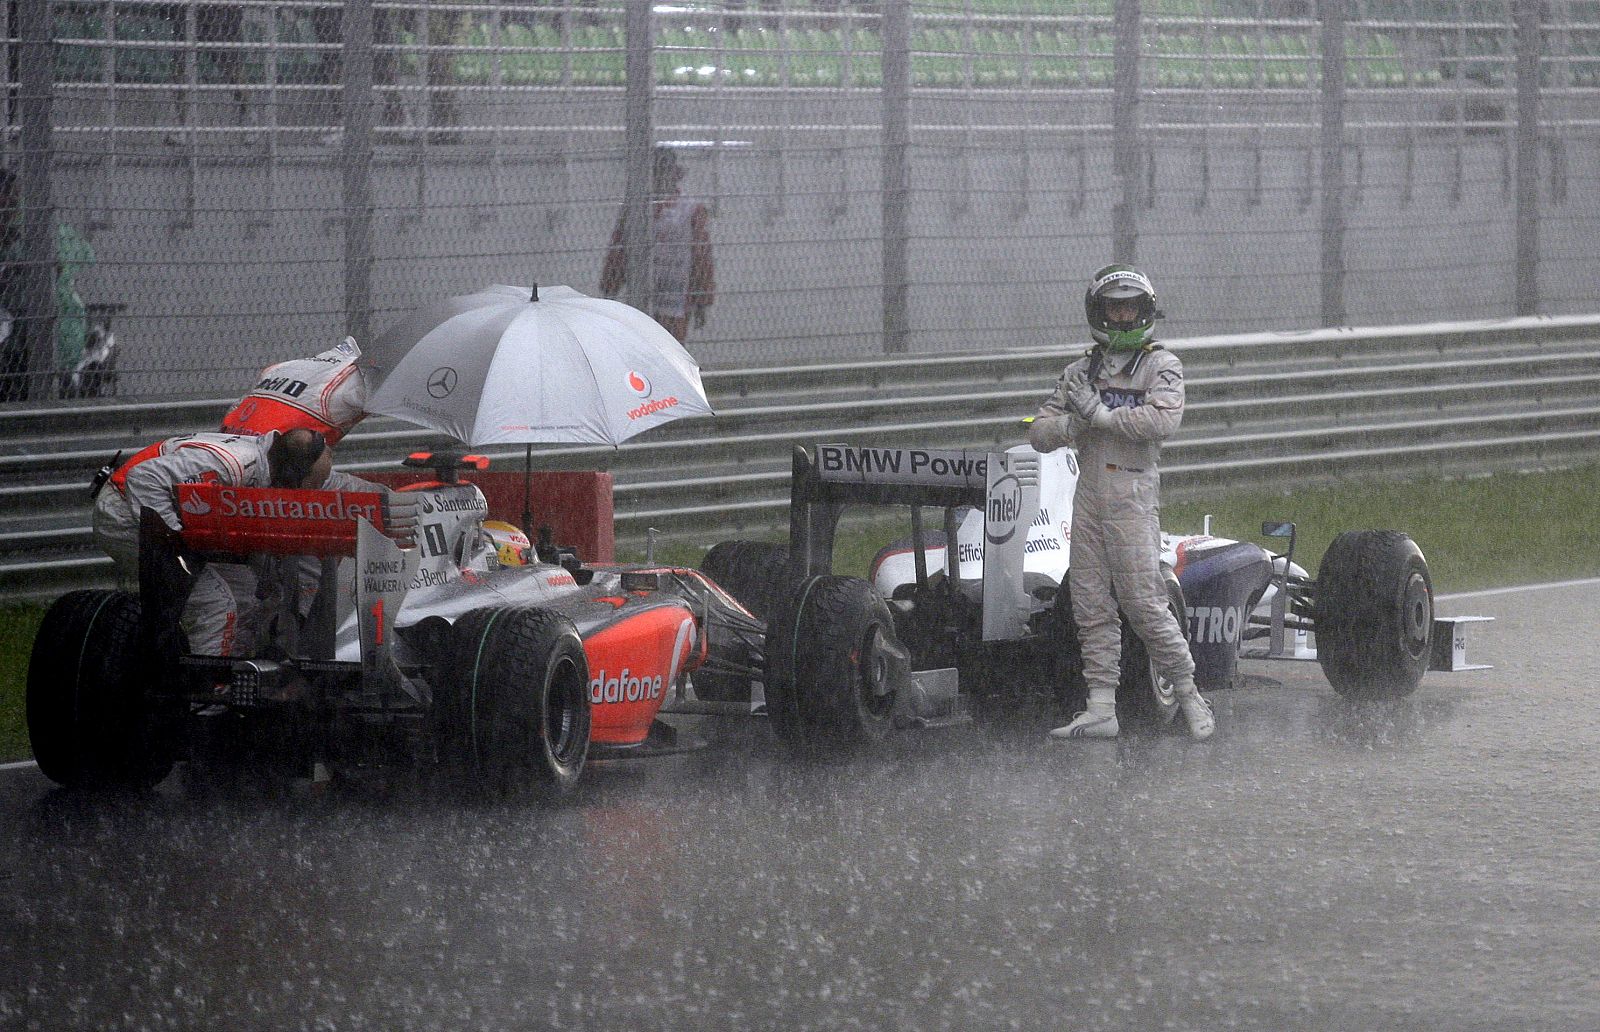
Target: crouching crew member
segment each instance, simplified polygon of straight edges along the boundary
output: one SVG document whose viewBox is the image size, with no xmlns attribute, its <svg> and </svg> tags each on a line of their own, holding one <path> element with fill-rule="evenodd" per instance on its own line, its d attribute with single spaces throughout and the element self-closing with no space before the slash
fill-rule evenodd
<svg viewBox="0 0 1600 1032">
<path fill-rule="evenodd" d="M 377 492 L 385 497 L 385 529 L 404 545 L 409 544 L 415 525 L 415 501 L 391 494 L 387 488 L 332 469 L 332 450 L 321 433 L 303 428 L 254 436 L 218 433 L 198 433 L 175 436 L 145 449 L 112 473 L 94 501 L 91 533 L 96 544 L 112 557 L 122 578 L 137 584 L 140 513 L 145 506 L 154 510 L 172 530 L 182 530 L 182 515 L 176 504 L 175 486 L 180 483 L 214 482 L 236 487 L 268 487 Z M 207 563 L 196 581 L 183 616 L 183 626 L 194 653 L 227 656 L 247 653 L 254 645 L 249 633 L 256 597 L 257 575 L 249 564 Z"/>
</svg>

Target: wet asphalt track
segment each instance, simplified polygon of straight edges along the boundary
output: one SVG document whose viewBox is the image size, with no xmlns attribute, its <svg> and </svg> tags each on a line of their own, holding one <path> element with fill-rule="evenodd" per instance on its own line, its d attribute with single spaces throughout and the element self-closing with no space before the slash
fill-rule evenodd
<svg viewBox="0 0 1600 1032">
<path fill-rule="evenodd" d="M 1398 704 L 1355 706 L 1337 699 L 1312 665 L 1253 665 L 1280 682 L 1215 695 L 1220 732 L 1203 746 L 1176 736 L 1066 745 L 1043 738 L 1056 715 L 1039 708 L 991 729 L 968 728 L 908 742 L 893 756 L 840 769 L 798 769 L 783 760 L 764 725 L 738 730 L 716 751 L 591 769 L 577 797 L 565 805 L 473 807 L 434 791 L 345 789 L 319 800 L 185 790 L 176 777 L 147 797 L 107 801 L 52 791 L 35 770 L 0 774 L 0 1029 L 934 1029 L 1589 1030 L 1600 1028 L 1600 670 L 1598 585 L 1458 599 L 1440 609 L 1499 617 L 1476 631 L 1475 656 L 1496 670 L 1429 679 L 1415 696 Z"/>
</svg>

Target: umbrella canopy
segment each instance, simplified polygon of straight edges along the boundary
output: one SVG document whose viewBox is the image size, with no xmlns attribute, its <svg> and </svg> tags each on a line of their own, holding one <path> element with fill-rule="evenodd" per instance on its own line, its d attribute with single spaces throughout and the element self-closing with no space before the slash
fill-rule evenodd
<svg viewBox="0 0 1600 1032">
<path fill-rule="evenodd" d="M 370 374 L 367 412 L 392 416 L 451 435 L 471 447 L 500 443 L 618 443 L 676 418 L 712 414 L 696 363 L 680 343 L 649 316 L 620 302 L 590 297 L 563 285 L 531 289 L 498 285 L 422 308 L 378 336 L 361 357 Z"/>
</svg>

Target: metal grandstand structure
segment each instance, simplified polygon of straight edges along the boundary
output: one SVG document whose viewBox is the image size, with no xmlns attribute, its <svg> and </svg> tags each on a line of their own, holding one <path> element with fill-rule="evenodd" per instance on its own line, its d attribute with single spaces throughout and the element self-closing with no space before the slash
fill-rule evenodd
<svg viewBox="0 0 1600 1032">
<path fill-rule="evenodd" d="M 7 240 L 18 340 L 31 340 L 31 397 L 50 396 L 59 343 L 57 226 L 71 226 L 91 247 L 72 284 L 88 301 L 117 304 L 124 394 L 219 391 L 269 361 L 353 332 L 362 338 L 419 301 L 493 281 L 565 282 L 590 291 L 619 211 L 646 211 L 651 148 L 669 143 L 685 157 L 686 187 L 712 207 L 719 285 L 710 323 L 690 344 L 707 365 L 1034 346 L 1075 338 L 1082 276 L 1112 256 L 1150 265 L 1179 334 L 1593 311 L 1600 263 L 1600 2 L 1479 0 L 960 0 L 938 3 L 766 0 L 641 3 L 391 3 L 368 0 L 33 0 L 5 5 L 6 165 L 19 175 L 21 211 Z M 627 241 L 636 272 L 651 250 L 642 235 Z"/>
</svg>

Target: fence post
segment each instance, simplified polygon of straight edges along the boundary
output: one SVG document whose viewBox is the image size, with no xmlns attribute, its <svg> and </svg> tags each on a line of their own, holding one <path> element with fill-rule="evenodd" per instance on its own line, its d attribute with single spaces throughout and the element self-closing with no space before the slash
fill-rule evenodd
<svg viewBox="0 0 1600 1032">
<path fill-rule="evenodd" d="M 645 2 L 628 3 L 625 18 L 626 64 L 624 148 L 626 173 L 623 227 L 624 231 L 625 283 L 623 301 L 649 314 L 653 314 L 654 277 L 653 272 L 654 244 L 652 203 L 653 183 L 653 108 L 655 77 L 653 4 Z"/>
<path fill-rule="evenodd" d="M 1139 191 L 1139 164 L 1143 149 L 1139 124 L 1139 65 L 1141 25 L 1139 0 L 1117 0 L 1114 11 L 1112 136 L 1113 140 L 1113 176 L 1119 188 L 1112 219 L 1113 261 L 1131 263 L 1137 261 L 1137 215 Z"/>
<path fill-rule="evenodd" d="M 909 0 L 883 0 L 881 29 L 882 53 L 882 200 L 881 231 L 883 351 L 887 354 L 904 353 L 908 348 L 909 220 L 911 203 L 909 157 L 910 127 L 910 103 L 912 84 L 910 53 L 911 23 Z"/>
<path fill-rule="evenodd" d="M 1348 322 L 1344 296 L 1344 254 L 1345 219 L 1343 207 L 1345 178 L 1344 153 L 1346 107 L 1346 0 L 1320 0 L 1320 43 L 1322 52 L 1320 141 L 1321 159 L 1321 319 L 1323 326 L 1342 326 Z"/>
<path fill-rule="evenodd" d="M 0 385 L 0 401 L 49 397 L 55 354 L 55 221 L 51 185 L 53 71 L 52 57 L 53 3 L 47 0 L 18 4 L 18 114 L 21 124 L 19 181 L 21 210 L 22 277 L 13 294 L 22 311 L 14 311 L 13 333 L 24 335 L 25 354 L 8 356 L 7 369 L 20 377 Z M 20 369 L 11 365 L 18 358 Z"/>
<path fill-rule="evenodd" d="M 373 0 L 346 0 L 342 17 L 343 49 L 342 118 L 343 124 L 344 304 L 347 332 L 363 343 L 370 341 L 373 200 L 371 190 L 372 142 L 374 115 L 373 68 L 374 17 Z"/>
<path fill-rule="evenodd" d="M 1539 306 L 1538 269 L 1539 247 L 1539 127 L 1541 24 L 1539 3 L 1525 2 L 1516 5 L 1517 74 L 1516 79 L 1517 120 L 1516 125 L 1516 200 L 1515 314 L 1519 316 L 1535 315 Z"/>
</svg>

